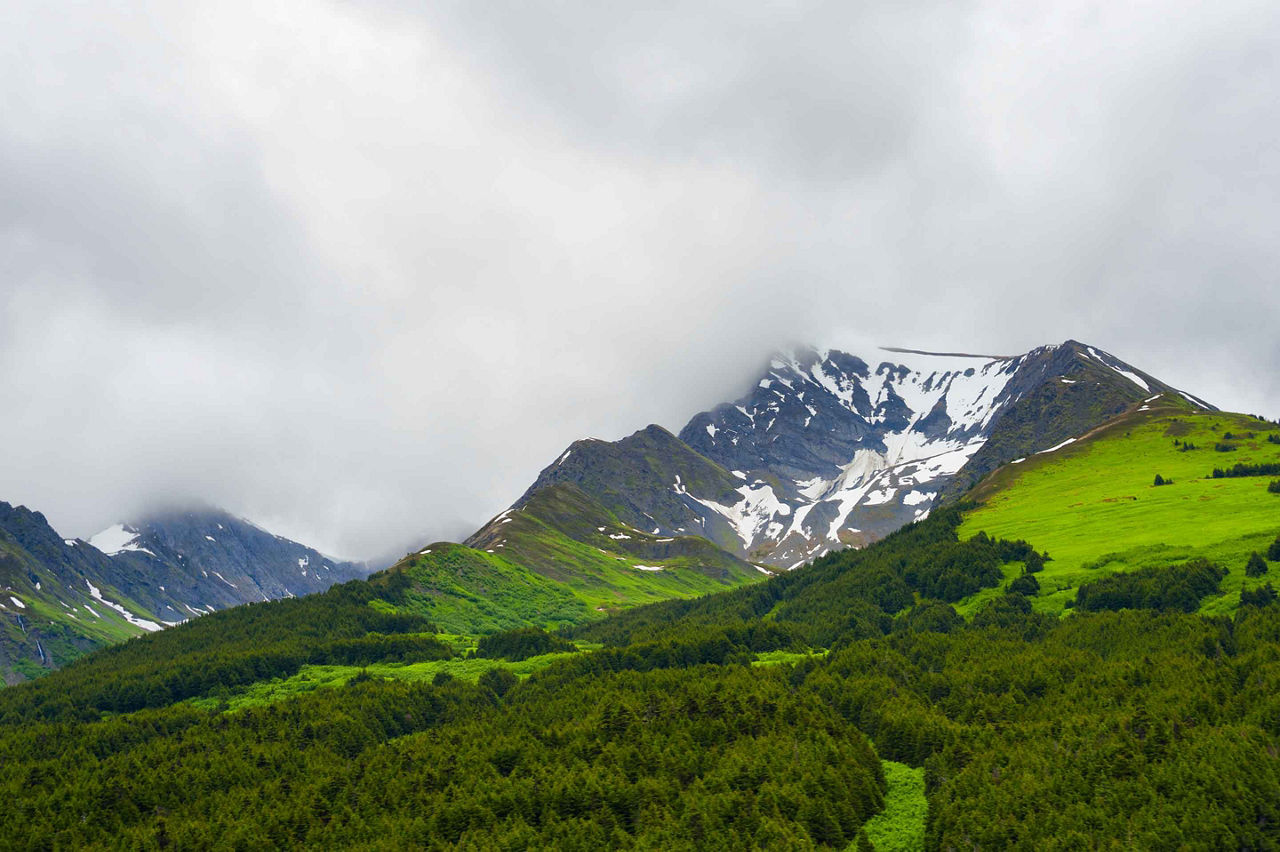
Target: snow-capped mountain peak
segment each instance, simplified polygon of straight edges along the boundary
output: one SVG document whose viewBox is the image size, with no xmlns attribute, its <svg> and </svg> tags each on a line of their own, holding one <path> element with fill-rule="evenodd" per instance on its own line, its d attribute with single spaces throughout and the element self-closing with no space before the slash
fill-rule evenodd
<svg viewBox="0 0 1280 852">
<path fill-rule="evenodd" d="M 808 348 L 775 354 L 745 396 L 694 416 L 677 437 L 654 425 L 618 442 L 577 441 L 543 472 L 520 501 L 551 485 L 570 482 L 601 501 L 626 522 L 661 535 L 703 535 L 739 557 L 788 569 L 835 548 L 864 545 L 926 515 L 940 500 L 959 495 L 996 467 L 1021 457 L 1059 447 L 1128 408 L 1167 392 L 1200 407 L 1211 407 L 1096 348 L 1070 340 L 1012 357 L 876 347 L 857 354 L 831 349 Z"/>
<path fill-rule="evenodd" d="M 764 376 L 745 398 L 696 416 L 680 435 L 698 452 L 753 479 L 768 474 L 770 498 L 750 500 L 719 510 L 740 534 L 742 549 L 750 554 L 768 546 L 768 561 L 790 565 L 836 545 L 861 543 L 878 533 L 851 519 L 857 508 L 893 505 L 910 507 L 908 519 L 925 515 L 941 488 L 935 481 L 955 474 L 983 444 L 987 431 L 1005 399 L 1004 392 L 1023 359 L 882 349 L 865 358 L 835 350 L 806 349 L 774 355 Z M 766 521 L 748 523 L 742 514 L 771 501 L 782 507 Z"/>
<path fill-rule="evenodd" d="M 1014 408 L 1052 397 L 1068 415 L 1056 420 L 1043 418 L 1043 445 L 1023 449 L 1040 450 L 1092 427 L 1098 409 L 1112 413 L 1166 386 L 1100 349 L 1070 341 L 1015 356 L 976 355 L 881 347 L 858 355 L 830 349 L 802 349 L 775 355 L 752 390 L 745 397 L 694 416 L 679 437 L 700 454 L 763 485 L 744 486 L 736 503 L 702 501 L 737 531 L 742 552 L 777 565 L 789 567 L 835 547 L 863 544 L 927 513 L 962 470 L 1009 461 L 1003 440 L 998 450 L 983 452 L 1005 415 Z M 1201 400 L 1183 394 L 1192 404 L 1205 405 Z M 780 508 L 762 516 L 769 504 Z"/>
</svg>

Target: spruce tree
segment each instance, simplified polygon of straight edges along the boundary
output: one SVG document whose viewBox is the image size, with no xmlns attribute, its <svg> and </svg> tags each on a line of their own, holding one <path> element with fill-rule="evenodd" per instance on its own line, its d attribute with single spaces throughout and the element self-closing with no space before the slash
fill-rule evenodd
<svg viewBox="0 0 1280 852">
<path fill-rule="evenodd" d="M 1249 558 L 1246 567 L 1245 572 L 1247 577 L 1260 577 L 1267 573 L 1267 567 L 1266 562 L 1259 553 L 1253 552 Z"/>
</svg>

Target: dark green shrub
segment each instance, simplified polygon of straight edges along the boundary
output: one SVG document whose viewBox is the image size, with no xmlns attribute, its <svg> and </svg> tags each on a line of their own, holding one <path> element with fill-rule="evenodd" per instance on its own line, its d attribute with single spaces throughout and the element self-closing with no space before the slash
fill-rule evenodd
<svg viewBox="0 0 1280 852">
<path fill-rule="evenodd" d="M 913 607 L 895 621 L 894 629 L 922 632 L 949 633 L 964 626 L 964 619 L 948 604 L 935 601 L 927 601 Z"/>
<path fill-rule="evenodd" d="M 1269 463 L 1247 464 L 1239 463 L 1227 469 L 1215 468 L 1212 473 L 1212 478 L 1231 478 L 1280 475 L 1280 463 Z"/>
<path fill-rule="evenodd" d="M 1147 568 L 1125 574 L 1112 575 L 1081 585 L 1076 594 L 1076 607 L 1085 611 L 1140 609 L 1192 612 L 1198 608 L 1200 600 L 1217 589 L 1222 578 L 1226 576 L 1226 570 L 1203 559 L 1194 559 L 1180 566 L 1165 568 Z"/>
<path fill-rule="evenodd" d="M 1277 593 L 1269 582 L 1252 590 L 1246 589 L 1242 589 L 1240 601 L 1242 606 L 1249 606 L 1262 607 L 1267 606 L 1276 601 L 1277 597 Z"/>
</svg>

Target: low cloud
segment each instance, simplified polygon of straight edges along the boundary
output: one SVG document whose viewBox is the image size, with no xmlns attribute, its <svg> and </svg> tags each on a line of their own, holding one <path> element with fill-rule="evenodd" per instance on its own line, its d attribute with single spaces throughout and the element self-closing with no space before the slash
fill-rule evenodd
<svg viewBox="0 0 1280 852">
<path fill-rule="evenodd" d="M 1009 354 L 1074 336 L 1222 406 L 1278 417 L 1280 249 L 1273 236 L 1280 196 L 1280 12 L 1268 3 L 1105 4 L 1067 10 L 1056 4 L 782 4 L 746 13 L 737 5 L 643 14 L 579 5 L 379 4 L 136 4 L 132 12 L 51 2 L 5 13 L 0 83 L 7 118 L 0 130 L 0 498 L 41 508 L 64 534 L 83 535 L 163 501 L 210 501 L 342 556 L 367 557 L 435 537 L 458 537 L 504 507 L 571 441 L 586 434 L 613 439 L 655 421 L 677 430 L 692 413 L 740 394 L 774 348 L 805 342 L 854 348 L 864 342 Z"/>
</svg>

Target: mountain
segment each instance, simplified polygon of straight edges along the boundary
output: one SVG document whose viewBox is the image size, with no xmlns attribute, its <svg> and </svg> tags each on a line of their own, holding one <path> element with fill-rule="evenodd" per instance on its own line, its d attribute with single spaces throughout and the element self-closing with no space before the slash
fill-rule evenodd
<svg viewBox="0 0 1280 852">
<path fill-rule="evenodd" d="M 752 583 L 836 549 L 867 545 L 958 496 L 1003 464 L 1064 446 L 1111 418 L 1157 399 L 1208 412 L 1213 407 L 1094 347 L 1071 341 L 1013 357 L 884 349 L 858 354 L 810 348 L 776 356 L 747 395 L 694 416 L 677 435 L 655 424 L 617 441 L 579 440 L 567 448 L 512 505 L 459 544 L 438 542 L 409 553 L 392 567 L 409 581 L 404 607 L 455 633 L 475 634 L 530 624 L 551 627 L 584 623 L 618 610 L 666 599 L 694 597 Z M 84 648 L 245 602 L 308 594 L 369 573 L 365 566 L 337 561 L 215 509 L 169 512 L 112 526 L 85 542 L 64 542 L 48 529 L 32 560 L 75 573 L 73 608 L 95 599 L 93 588 L 119 607 L 107 636 L 68 627 Z M 15 641 L 21 658 L 43 664 L 42 647 Z M 54 665 L 81 652 L 74 642 L 53 655 Z"/>
<path fill-rule="evenodd" d="M 337 583 L 365 577 L 371 572 L 363 564 L 332 559 L 314 549 L 266 531 L 251 522 L 217 509 L 203 508 L 160 512 L 132 522 L 118 523 L 91 537 L 89 543 L 144 580 L 136 596 L 166 620 L 177 620 L 244 603 L 315 593 Z"/>
<path fill-rule="evenodd" d="M 760 474 L 729 466 L 655 426 L 617 442 L 577 442 L 515 503 L 462 544 L 434 544 L 371 577 L 309 596 L 233 608 L 138 638 L 0 695 L 0 834 L 25 846 L 235 846 L 255 837 L 276 846 L 367 848 L 391 839 L 430 848 L 922 848 L 1275 848 L 1280 845 L 1280 573 L 1280 424 L 1213 410 L 1085 347 L 1062 356 L 1049 349 L 973 372 L 1002 403 L 981 414 L 948 384 L 932 403 L 887 386 L 853 452 L 881 445 L 960 446 L 928 486 L 942 490 L 967 473 L 976 484 L 864 548 L 845 548 L 769 576 L 700 535 L 664 535 L 665 522 L 726 532 L 706 516 L 758 481 L 780 494 L 811 468 L 784 468 L 755 428 L 736 437 L 755 442 Z M 25 611 L 57 585 L 32 554 L 48 549 L 90 571 L 111 560 L 83 543 L 56 542 L 38 514 L 9 510 L 3 575 Z M 446 617 L 473 624 L 575 623 L 554 635 L 525 625 L 476 640 L 443 632 Z M 135 528 L 120 546 L 132 554 L 159 544 Z M 975 462 L 994 443 L 990 458 L 1021 453 L 983 476 Z M 724 589 L 708 595 L 674 586 L 681 579 Z M 685 598 L 629 606 L 647 595 Z M 91 605 L 118 592 L 100 587 Z"/>
<path fill-rule="evenodd" d="M 957 496 L 1001 464 L 1054 447 L 1159 394 L 1174 397 L 1197 409 L 1213 407 L 1092 346 L 1070 341 L 1011 357 L 885 349 L 859 355 L 832 350 L 801 350 L 776 356 L 747 396 L 695 415 L 676 437 L 656 425 L 616 442 L 577 441 L 541 474 L 515 507 L 551 484 L 572 483 L 630 524 L 658 536 L 701 535 L 737 557 L 779 568 L 793 568 L 818 555 L 847 546 L 862 546 L 928 513 L 939 501 Z"/>
<path fill-rule="evenodd" d="M 28 679 L 65 664 L 95 648 L 178 623 L 192 617 L 239 604 L 320 591 L 337 582 L 364 577 L 369 572 L 360 564 L 334 561 L 312 549 L 261 530 L 250 523 L 217 510 L 162 513 L 132 524 L 118 524 L 86 540 L 62 538 L 39 512 L 0 502 L 0 676 L 6 684 Z"/>
<path fill-rule="evenodd" d="M 731 520 L 723 515 L 699 510 L 708 503 L 721 504 L 734 501 L 742 484 L 742 476 L 703 456 L 661 426 L 652 425 L 616 442 L 588 439 L 575 442 L 545 470 L 513 506 L 515 510 L 533 503 L 539 493 L 555 485 L 572 484 L 629 525 L 658 535 L 697 534 L 725 548 L 739 549 L 739 536 Z"/>
<path fill-rule="evenodd" d="M 503 512 L 458 545 L 440 542 L 408 555 L 398 565 L 415 583 L 415 610 L 456 633 L 477 633 L 529 623 L 550 627 L 581 623 L 610 611 L 669 598 L 686 598 L 756 581 L 771 572 L 795 567 L 826 552 L 873 542 L 959 495 L 1003 463 L 1052 449 L 1161 394 L 1192 410 L 1213 407 L 1094 347 L 1069 341 L 1011 357 L 885 349 L 859 356 L 834 350 L 804 350 L 776 356 L 747 396 L 694 416 L 678 435 L 654 424 L 616 441 L 576 440 Z"/>
</svg>

